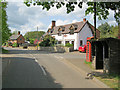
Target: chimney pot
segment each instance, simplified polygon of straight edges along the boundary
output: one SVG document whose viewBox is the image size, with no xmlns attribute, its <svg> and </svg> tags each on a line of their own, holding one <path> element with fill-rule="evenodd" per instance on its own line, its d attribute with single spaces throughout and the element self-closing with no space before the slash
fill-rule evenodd
<svg viewBox="0 0 120 90">
<path fill-rule="evenodd" d="M 85 19 L 84 17 L 83 22 L 86 22 L 86 18 Z"/>
<path fill-rule="evenodd" d="M 18 35 L 20 35 L 20 31 L 18 31 Z"/>
<path fill-rule="evenodd" d="M 52 30 L 55 25 L 56 21 L 55 22 L 53 19 L 51 28 Z"/>
</svg>

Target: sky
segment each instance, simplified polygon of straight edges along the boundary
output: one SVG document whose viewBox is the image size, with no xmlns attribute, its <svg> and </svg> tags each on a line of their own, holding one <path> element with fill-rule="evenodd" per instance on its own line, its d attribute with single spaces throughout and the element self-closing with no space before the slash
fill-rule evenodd
<svg viewBox="0 0 120 90">
<path fill-rule="evenodd" d="M 85 11 L 87 8 L 88 7 L 87 4 L 83 3 L 83 5 L 82 9 L 76 6 L 75 10 L 72 12 L 68 14 L 65 12 L 67 11 L 65 7 L 65 6 L 59 9 L 57 9 L 54 7 L 49 10 L 50 11 L 44 10 L 42 10 L 42 6 L 32 6 L 28 7 L 22 2 L 8 2 L 8 5 L 6 11 L 7 11 L 8 21 L 9 28 L 10 28 L 12 32 L 15 31 L 20 31 L 21 33 L 21 34 L 25 35 L 26 32 L 32 31 L 36 31 L 38 26 L 38 30 L 41 31 L 45 31 L 45 32 L 47 31 L 50 26 L 51 28 L 51 21 L 54 20 L 56 21 L 56 26 L 61 25 L 69 24 L 74 22 L 78 22 L 83 20 L 83 18 L 87 18 L 85 19 L 88 20 L 93 26 L 94 24 L 93 14 L 88 14 L 90 15 L 85 16 Z M 110 13 L 107 20 L 98 20 L 97 18 L 97 27 L 103 23 L 107 22 L 111 25 L 117 25 L 117 24 L 114 18 L 114 12 L 110 10 L 109 11 Z"/>
</svg>

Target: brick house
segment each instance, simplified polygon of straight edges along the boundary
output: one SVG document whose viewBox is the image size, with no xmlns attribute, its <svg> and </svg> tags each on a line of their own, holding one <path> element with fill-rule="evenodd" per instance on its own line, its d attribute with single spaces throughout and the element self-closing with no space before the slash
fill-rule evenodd
<svg viewBox="0 0 120 90">
<path fill-rule="evenodd" d="M 86 45 L 87 39 L 87 37 L 91 37 L 94 36 L 94 26 L 92 25 L 84 18 L 83 21 L 69 24 L 57 26 L 55 25 L 55 21 L 52 21 L 52 25 L 51 28 L 48 29 L 47 33 L 52 36 L 57 40 L 58 40 L 58 44 L 62 44 L 65 45 L 67 43 L 73 44 L 74 48 L 74 50 L 78 50 L 79 46 L 81 46 Z M 99 38 L 100 38 L 100 32 L 97 28 L 96 33 L 96 37 Z"/>
<path fill-rule="evenodd" d="M 11 44 L 16 43 L 19 45 L 23 45 L 21 44 L 25 43 L 25 39 L 22 35 L 22 33 L 21 35 L 19 30 L 17 35 L 12 35 L 9 40 L 8 43 L 13 43 Z"/>
</svg>

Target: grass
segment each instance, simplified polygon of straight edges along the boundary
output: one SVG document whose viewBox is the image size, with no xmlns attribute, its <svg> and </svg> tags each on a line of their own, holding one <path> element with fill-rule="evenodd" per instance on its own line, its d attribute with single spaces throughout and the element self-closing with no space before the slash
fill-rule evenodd
<svg viewBox="0 0 120 90">
<path fill-rule="evenodd" d="M 4 54 L 8 53 L 8 50 L 6 50 L 2 48 L 2 53 Z"/>
<path fill-rule="evenodd" d="M 86 59 L 84 63 L 88 65 L 91 69 L 93 69 L 92 64 L 92 62 L 87 62 Z"/>
<path fill-rule="evenodd" d="M 97 76 L 96 78 L 98 79 L 107 85 L 111 88 L 115 88 L 116 90 L 120 90 L 120 75 L 111 74 L 109 75 L 105 75 L 104 77 L 102 76 Z"/>
<path fill-rule="evenodd" d="M 111 88 L 114 88 L 116 90 L 120 90 L 120 75 L 112 74 L 102 74 L 104 75 L 99 75 L 95 76 L 95 77 L 107 85 Z M 92 69 L 93 69 L 92 64 L 92 62 L 86 62 L 85 60 L 85 64 L 86 64 Z"/>
</svg>

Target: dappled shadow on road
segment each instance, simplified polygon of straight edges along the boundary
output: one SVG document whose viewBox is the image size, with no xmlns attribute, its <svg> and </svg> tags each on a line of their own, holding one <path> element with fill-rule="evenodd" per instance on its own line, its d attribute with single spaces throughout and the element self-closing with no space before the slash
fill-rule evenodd
<svg viewBox="0 0 120 90">
<path fill-rule="evenodd" d="M 2 79 L 3 86 L 1 87 L 6 88 L 62 88 L 62 85 L 61 84 L 56 82 L 56 81 L 49 72 L 48 70 L 47 72 L 47 68 L 43 66 L 43 70 L 44 69 L 46 73 L 45 75 L 41 67 L 35 60 L 36 59 L 31 58 L 17 57 L 3 57 L 4 62 L 5 61 L 10 60 L 10 63 L 7 64 L 9 65 L 3 64 L 3 66 L 6 65 L 5 67 L 7 67 L 3 74 Z"/>
</svg>

